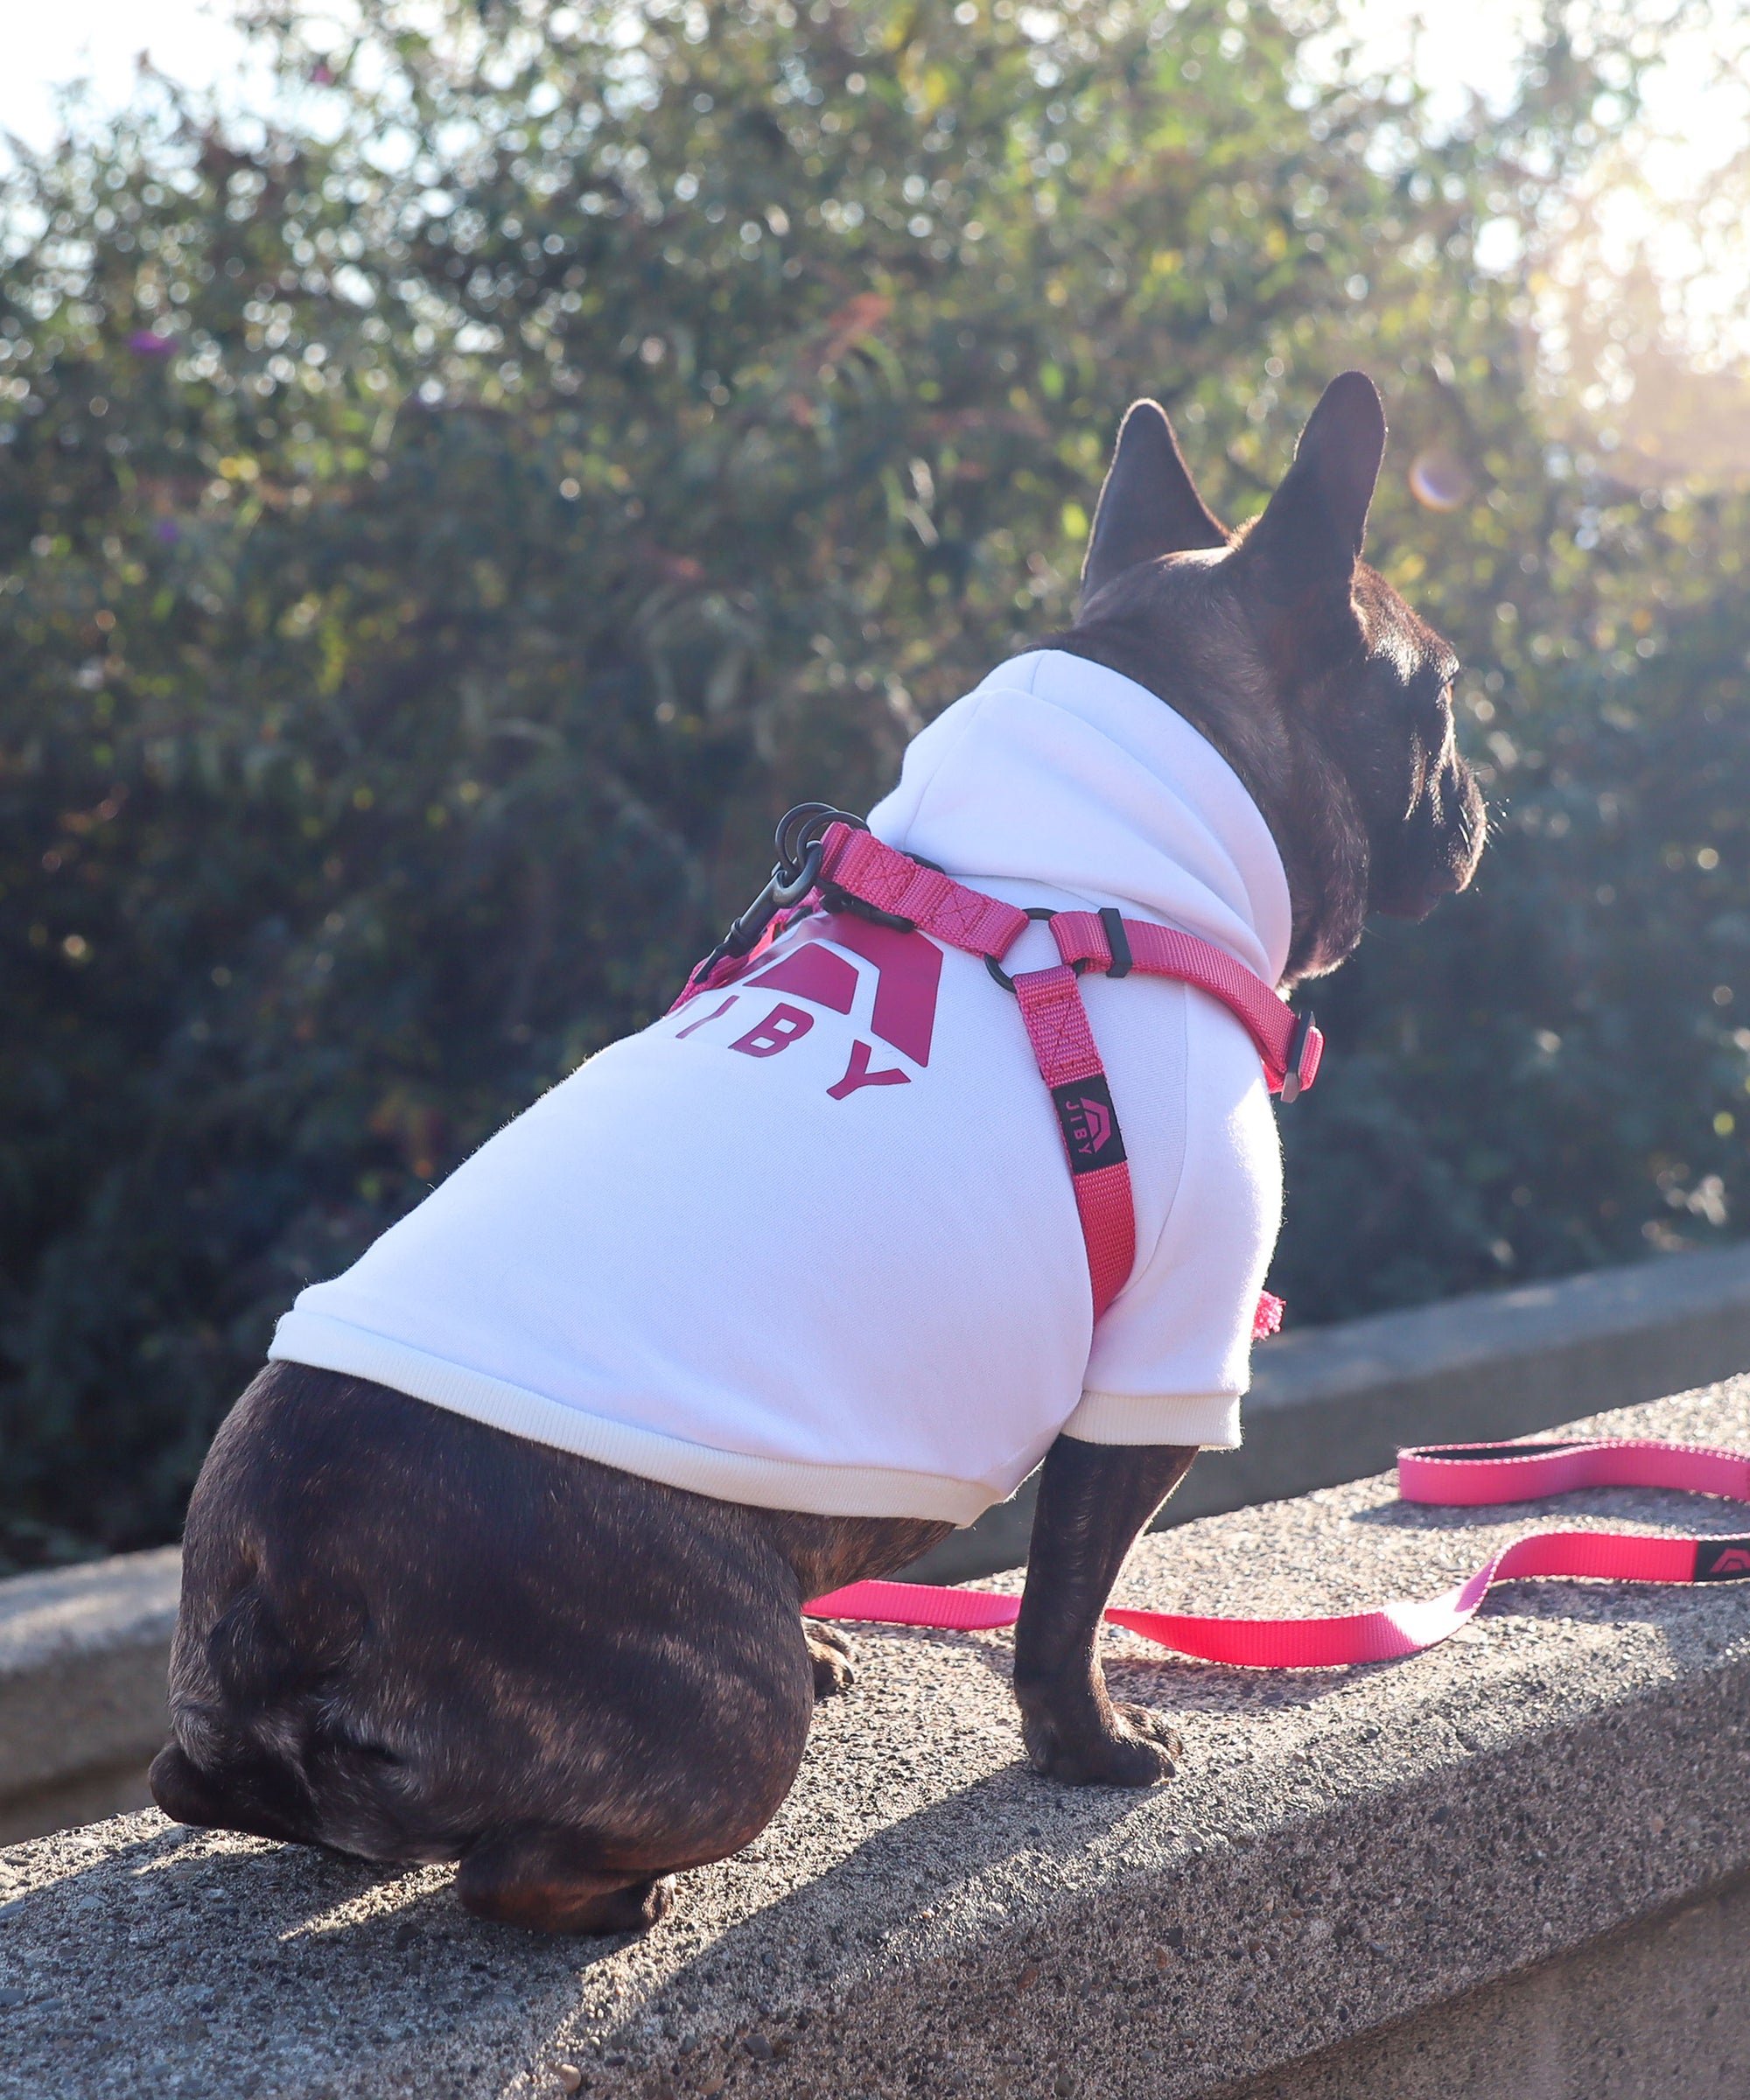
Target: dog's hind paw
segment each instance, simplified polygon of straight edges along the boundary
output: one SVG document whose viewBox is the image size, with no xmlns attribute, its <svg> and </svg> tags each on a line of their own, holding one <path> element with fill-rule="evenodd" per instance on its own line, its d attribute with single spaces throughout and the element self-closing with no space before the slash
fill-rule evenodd
<svg viewBox="0 0 1750 2100">
<path fill-rule="evenodd" d="M 675 1877 L 671 1874 L 630 1880 L 623 1874 L 596 1866 L 591 1840 L 574 1833 L 529 1826 L 479 1841 L 463 1855 L 457 1877 L 457 1893 L 465 1909 L 491 1922 L 553 1933 L 608 1935 L 646 1930 L 664 1915 L 674 1900 Z"/>
<path fill-rule="evenodd" d="M 819 1700 L 847 1691 L 855 1682 L 854 1651 L 849 1641 L 836 1628 L 820 1621 L 806 1620 L 802 1628 L 812 1665 L 815 1696 Z"/>
</svg>

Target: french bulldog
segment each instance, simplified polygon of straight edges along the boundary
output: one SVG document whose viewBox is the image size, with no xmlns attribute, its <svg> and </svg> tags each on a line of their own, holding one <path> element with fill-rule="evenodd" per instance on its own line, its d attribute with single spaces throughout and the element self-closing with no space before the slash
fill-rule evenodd
<svg viewBox="0 0 1750 2100">
<path fill-rule="evenodd" d="M 793 1784 L 816 1701 L 852 1681 L 844 1637 L 801 1614 L 804 1600 L 904 1568 L 953 1527 L 934 1518 L 825 1516 L 746 1505 L 662 1483 L 341 1372 L 277 1361 L 258 1376 L 219 1431 L 192 1497 L 171 1686 L 173 1737 L 151 1768 L 153 1796 L 169 1817 L 389 1861 L 458 1860 L 459 1900 L 481 1918 L 578 1934 L 642 1929 L 663 1914 L 679 1872 L 731 1855 L 761 1831 Z M 1230 533 L 1200 500 L 1163 410 L 1143 400 L 1127 412 L 1095 514 L 1075 625 L 1044 645 L 1115 669 L 1185 718 L 1228 761 L 1269 827 L 1286 875 L 1293 922 L 1284 986 L 1332 970 L 1354 948 L 1370 913 L 1419 918 L 1470 879 L 1484 840 L 1483 803 L 1453 740 L 1453 652 L 1360 556 L 1386 434 L 1380 397 L 1363 374 L 1334 380 L 1304 430 L 1292 466 L 1259 517 Z M 1032 1768 L 1068 1783 L 1144 1786 L 1171 1774 L 1179 1747 L 1161 1715 L 1110 1699 L 1095 1647 L 1098 1621 L 1127 1551 L 1193 1463 L 1195 1446 L 1110 1446 L 1059 1434 L 1045 1458 L 1014 1654 L 1014 1687 Z"/>
</svg>

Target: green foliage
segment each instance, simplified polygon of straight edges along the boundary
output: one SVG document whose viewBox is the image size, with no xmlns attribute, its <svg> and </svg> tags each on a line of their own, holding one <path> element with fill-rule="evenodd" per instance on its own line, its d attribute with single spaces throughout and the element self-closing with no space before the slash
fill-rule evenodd
<svg viewBox="0 0 1750 2100">
<path fill-rule="evenodd" d="M 1740 1130 L 1750 1120 L 1750 864 L 1742 784 L 1750 779 L 1750 601 L 1736 550 L 1745 522 L 1743 503 L 1686 507 L 1648 535 L 1631 500 L 1590 563 L 1620 556 L 1624 566 L 1594 597 L 1550 535 L 1550 612 L 1562 606 L 1568 635 L 1541 628 L 1529 650 L 1498 634 L 1494 667 L 1471 690 L 1498 822 L 1476 889 L 1417 930 L 1383 925 L 1319 999 L 1339 1046 L 1303 1117 L 1284 1118 L 1295 1207 L 1278 1264 L 1278 1285 L 1326 1318 L 1708 1242 L 1732 1225 L 1750 1189 Z M 1612 641 L 1644 622 L 1648 657 Z M 1641 598 L 1628 616 L 1598 609 Z"/>
<path fill-rule="evenodd" d="M 1633 85 L 1624 53 L 1552 41 L 1509 119 L 1431 144 L 1410 102 L 1306 84 L 1295 32 L 1259 7 L 886 4 L 546 7 L 425 38 L 384 13 L 354 52 L 318 62 L 285 32 L 286 122 L 255 139 L 162 105 L 25 167 L 11 184 L 0 298 L 0 1552 L 18 1561 L 168 1536 L 208 1434 L 302 1280 L 332 1271 L 537 1090 L 651 1013 L 758 878 L 771 817 L 805 794 L 865 805 L 892 775 L 906 735 L 1003 656 L 1066 620 L 1102 458 L 1123 403 L 1146 390 L 1170 405 L 1212 503 L 1235 521 L 1262 501 L 1323 381 L 1358 362 L 1388 391 L 1395 446 L 1374 529 L 1381 564 L 1466 653 L 1468 719 L 1493 772 L 1502 833 L 1476 892 L 1420 931 L 1388 928 L 1325 995 L 1334 1053 L 1318 1093 L 1287 1117 L 1294 1204 L 1278 1271 L 1303 1320 L 1605 1258 L 1727 1217 L 1743 1177 L 1722 1125 L 1746 1083 L 1726 987 L 1750 933 L 1736 782 L 1746 778 L 1741 508 L 1718 498 L 1648 509 L 1600 462 L 1550 452 L 1524 374 L 1522 290 L 1473 270 L 1471 239 L 1488 216 L 1536 224 L 1586 150 L 1598 84 Z M 1403 472 L 1418 455 L 1457 474 L 1458 508 L 1416 502 Z"/>
</svg>

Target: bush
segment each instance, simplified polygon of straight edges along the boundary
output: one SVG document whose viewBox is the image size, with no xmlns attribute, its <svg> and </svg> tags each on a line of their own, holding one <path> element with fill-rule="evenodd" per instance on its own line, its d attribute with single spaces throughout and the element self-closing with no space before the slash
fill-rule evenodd
<svg viewBox="0 0 1750 2100">
<path fill-rule="evenodd" d="M 1279 1277 L 1303 1320 L 1571 1267 L 1725 1227 L 1741 1179 L 1729 1124 L 1746 1071 L 1727 989 L 1750 926 L 1734 844 L 1745 769 L 1741 508 L 1724 497 L 1650 509 L 1600 461 L 1551 450 L 1523 368 L 1523 287 L 1476 274 L 1470 243 L 1483 218 L 1539 219 L 1588 144 L 1597 86 L 1633 84 L 1622 52 L 1552 42 L 1505 122 L 1437 143 L 1404 98 L 1306 85 L 1296 32 L 1263 9 L 915 4 L 545 6 L 429 38 L 379 11 L 355 51 L 318 60 L 285 36 L 286 122 L 249 137 L 162 99 L 23 168 L 10 186 L 0 294 L 0 1550 L 15 1564 L 170 1536 L 208 1435 L 302 1281 L 335 1270 L 487 1133 L 597 1046 L 647 1019 L 760 877 L 772 816 L 808 794 L 866 805 L 919 722 L 1069 612 L 1088 512 L 1118 410 L 1144 390 L 1170 405 L 1212 502 L 1236 520 L 1262 500 L 1324 379 L 1361 362 L 1389 393 L 1395 446 L 1374 529 L 1381 565 L 1466 652 L 1466 704 L 1494 778 L 1500 837 L 1476 891 L 1420 932 L 1387 928 L 1321 997 L 1335 1052 L 1318 1093 L 1286 1118 L 1293 1199 Z M 1413 460 L 1452 482 L 1456 509 L 1417 501 L 1403 471 Z"/>
</svg>

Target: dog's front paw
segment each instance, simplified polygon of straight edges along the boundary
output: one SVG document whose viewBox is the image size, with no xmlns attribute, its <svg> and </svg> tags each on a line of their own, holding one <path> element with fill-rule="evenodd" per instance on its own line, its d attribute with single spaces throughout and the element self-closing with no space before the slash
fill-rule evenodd
<svg viewBox="0 0 1750 2100">
<path fill-rule="evenodd" d="M 846 1692 L 855 1682 L 854 1651 L 849 1641 L 837 1629 L 821 1621 L 806 1620 L 802 1628 L 812 1664 L 815 1696 L 817 1700 Z"/>
<path fill-rule="evenodd" d="M 1024 1734 L 1033 1770 L 1068 1784 L 1145 1787 L 1175 1776 L 1183 1743 L 1165 1716 L 1145 1706 L 1124 1703 L 1110 1707 L 1110 1718 L 1089 1715 L 1084 1724 L 1066 1726 L 1054 1716 L 1030 1717 L 1024 1724 Z"/>
</svg>

